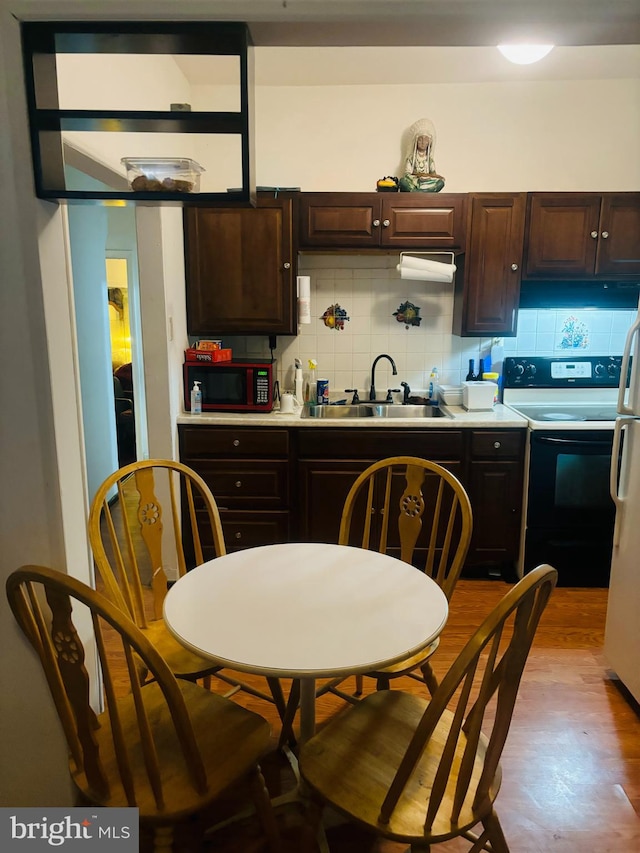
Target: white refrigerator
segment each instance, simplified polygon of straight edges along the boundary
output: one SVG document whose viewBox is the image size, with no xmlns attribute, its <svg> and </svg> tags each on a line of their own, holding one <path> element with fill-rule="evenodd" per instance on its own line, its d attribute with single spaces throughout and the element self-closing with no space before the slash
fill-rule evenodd
<svg viewBox="0 0 640 853">
<path fill-rule="evenodd" d="M 640 360 L 640 311 L 627 335 L 621 368 L 621 377 L 613 444 L 610 482 L 612 498 L 616 507 L 616 512 L 610 582 L 606 623 L 604 652 L 608 663 L 636 700 L 640 702 Z M 631 358 L 632 366 L 628 392 L 625 387 Z"/>
</svg>

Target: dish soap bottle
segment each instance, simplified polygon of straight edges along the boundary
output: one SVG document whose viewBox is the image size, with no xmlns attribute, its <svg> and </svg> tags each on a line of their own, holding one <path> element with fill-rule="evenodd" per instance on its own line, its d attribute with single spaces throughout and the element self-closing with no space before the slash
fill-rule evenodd
<svg viewBox="0 0 640 853">
<path fill-rule="evenodd" d="M 429 400 L 433 400 L 435 393 L 435 387 L 438 382 L 438 370 L 436 366 L 434 366 L 431 371 L 429 380 L 428 395 Z"/>
<path fill-rule="evenodd" d="M 308 372 L 307 381 L 305 389 L 305 402 L 315 403 L 317 394 L 317 361 L 314 359 L 308 359 Z"/>
<path fill-rule="evenodd" d="M 191 391 L 191 414 L 202 414 L 202 394 L 200 386 L 202 382 L 194 381 L 193 387 Z"/>
</svg>

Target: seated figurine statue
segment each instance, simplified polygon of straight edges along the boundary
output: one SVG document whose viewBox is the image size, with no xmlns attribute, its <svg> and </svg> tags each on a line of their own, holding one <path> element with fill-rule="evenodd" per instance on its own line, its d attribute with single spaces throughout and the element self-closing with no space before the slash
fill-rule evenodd
<svg viewBox="0 0 640 853">
<path fill-rule="evenodd" d="M 445 182 L 444 178 L 436 173 L 433 155 L 435 144 L 435 127 L 429 119 L 419 119 L 409 128 L 406 134 L 406 142 L 404 148 L 404 175 L 400 178 L 399 185 L 400 191 L 409 192 L 438 192 L 443 189 Z"/>
</svg>

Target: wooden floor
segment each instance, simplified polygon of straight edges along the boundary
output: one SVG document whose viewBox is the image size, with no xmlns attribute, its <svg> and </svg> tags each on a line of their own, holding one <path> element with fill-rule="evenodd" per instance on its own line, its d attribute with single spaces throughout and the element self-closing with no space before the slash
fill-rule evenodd
<svg viewBox="0 0 640 853">
<path fill-rule="evenodd" d="M 503 760 L 503 784 L 496 805 L 512 853 L 630 853 L 640 849 L 640 710 L 607 667 L 602 652 L 607 590 L 557 588 L 543 617 L 524 675 Z M 452 600 L 450 617 L 432 666 L 440 677 L 483 617 L 509 588 L 503 581 L 461 580 Z M 335 815 L 325 811 L 328 842 L 333 853 L 401 853 L 405 846 L 376 842 Z M 273 725 L 274 748 L 262 765 L 272 797 L 295 784 L 288 764 L 274 749 L 280 724 L 273 706 L 240 693 L 233 699 L 267 717 Z M 263 850 L 252 819 L 216 833 L 200 850 L 222 853 L 256 853 Z M 317 849 L 303 840 L 300 812 L 290 807 L 278 813 L 285 853 L 300 853 Z M 345 704 L 335 696 L 318 699 L 317 711 L 319 724 L 334 714 L 345 710 Z M 451 841 L 434 848 L 445 853 L 470 849 L 468 842 Z M 395 682 L 396 690 L 421 691 L 419 683 L 404 678 Z M 218 683 L 212 688 L 224 693 L 224 685 Z M 366 689 L 374 687 L 368 679 Z"/>
</svg>

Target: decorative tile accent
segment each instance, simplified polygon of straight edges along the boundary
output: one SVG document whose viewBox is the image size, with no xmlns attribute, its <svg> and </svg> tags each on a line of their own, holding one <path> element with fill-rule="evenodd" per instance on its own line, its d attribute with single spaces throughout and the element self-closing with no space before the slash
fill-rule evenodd
<svg viewBox="0 0 640 853">
<path fill-rule="evenodd" d="M 419 326 L 422 320 L 422 319 L 419 315 L 421 308 L 406 300 L 405 302 L 401 303 L 393 314 L 398 323 L 405 323 L 405 329 L 408 329 L 412 326 Z"/>
<path fill-rule="evenodd" d="M 574 315 L 569 315 L 563 320 L 560 332 L 561 337 L 556 344 L 556 349 L 565 351 L 570 350 L 587 350 L 590 346 L 590 340 L 589 329 L 586 323 Z"/>
<path fill-rule="evenodd" d="M 345 330 L 344 329 L 345 322 L 349 321 L 349 317 L 346 310 L 336 303 L 327 308 L 321 317 L 326 327 L 339 331 Z"/>
</svg>

